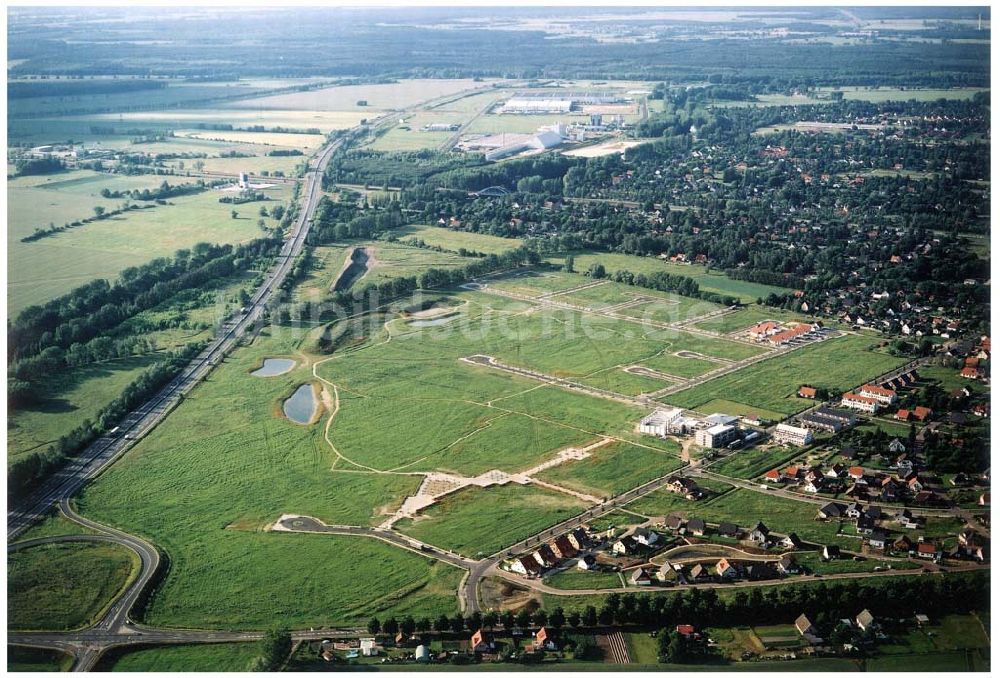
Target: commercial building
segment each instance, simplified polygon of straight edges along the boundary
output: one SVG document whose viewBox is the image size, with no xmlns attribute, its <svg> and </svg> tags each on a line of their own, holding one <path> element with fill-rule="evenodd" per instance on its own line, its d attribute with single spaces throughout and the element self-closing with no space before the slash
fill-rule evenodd
<svg viewBox="0 0 1000 678">
<path fill-rule="evenodd" d="M 738 436 L 739 432 L 736 426 L 725 424 L 717 424 L 708 428 L 700 430 L 695 433 L 695 443 L 700 446 L 709 448 L 722 447 L 735 440 Z"/>
</svg>

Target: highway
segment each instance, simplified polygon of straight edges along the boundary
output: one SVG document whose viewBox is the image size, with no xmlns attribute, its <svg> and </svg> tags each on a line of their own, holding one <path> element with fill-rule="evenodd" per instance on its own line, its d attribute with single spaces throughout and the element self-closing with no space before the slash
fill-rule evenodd
<svg viewBox="0 0 1000 678">
<path fill-rule="evenodd" d="M 100 437 L 37 488 L 15 508 L 8 510 L 8 541 L 15 539 L 31 525 L 46 515 L 52 506 L 70 498 L 89 481 L 97 476 L 161 421 L 261 319 L 269 302 L 286 277 L 303 247 L 311 224 L 312 215 L 322 195 L 322 179 L 323 171 L 331 156 L 344 142 L 340 139 L 326 146 L 310 164 L 310 170 L 306 176 L 300 212 L 282 249 L 277 263 L 254 293 L 244 312 L 238 312 L 222 324 L 219 334 L 191 362 L 182 372 L 145 403 L 124 417 L 115 434 Z"/>
</svg>

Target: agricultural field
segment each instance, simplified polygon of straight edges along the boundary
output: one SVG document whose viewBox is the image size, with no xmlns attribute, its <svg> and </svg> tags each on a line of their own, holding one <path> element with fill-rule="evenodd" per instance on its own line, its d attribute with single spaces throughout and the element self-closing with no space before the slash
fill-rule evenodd
<svg viewBox="0 0 1000 678">
<path fill-rule="evenodd" d="M 575 590 L 588 589 L 613 589 L 622 587 L 622 582 L 618 572 L 592 571 L 584 571 L 574 566 L 545 577 L 544 584 L 555 588 Z"/>
<path fill-rule="evenodd" d="M 92 624 L 131 577 L 138 564 L 138 557 L 128 549 L 112 544 L 85 542 L 66 542 L 27 547 L 11 553 L 8 558 L 8 630 L 66 630 L 84 627 Z"/>
<path fill-rule="evenodd" d="M 402 520 L 395 525 L 399 531 L 421 541 L 471 557 L 482 557 L 499 551 L 554 524 L 578 514 L 586 508 L 586 504 L 575 497 L 529 485 L 510 484 L 486 488 L 470 487 L 447 495 L 413 520 Z"/>
<path fill-rule="evenodd" d="M 20 238 L 30 233 L 38 226 L 48 227 L 48 222 L 38 225 L 32 206 L 39 197 L 19 194 L 16 187 L 9 191 L 8 217 L 12 225 L 8 232 L 8 294 L 9 312 L 15 314 L 27 306 L 46 302 L 96 278 L 114 278 L 125 268 L 142 264 L 156 257 L 173 255 L 177 250 L 190 247 L 200 242 L 241 244 L 261 236 L 257 213 L 260 205 L 285 204 L 290 196 L 290 187 L 279 185 L 264 191 L 269 201 L 237 206 L 238 218 L 232 219 L 233 206 L 218 202 L 219 194 L 213 191 L 169 199 L 168 205 L 133 211 L 87 224 L 32 242 L 21 242 Z M 54 201 L 61 213 L 76 219 L 93 215 L 93 206 L 102 202 L 93 198 L 105 186 L 103 181 L 85 181 L 85 193 L 79 193 L 81 184 L 75 183 L 70 187 L 53 186 L 50 202 Z M 52 219 L 58 227 L 66 221 Z"/>
<path fill-rule="evenodd" d="M 651 480 L 668 474 L 682 465 L 678 456 L 625 443 L 615 443 L 594 449 L 586 459 L 569 461 L 546 470 L 537 476 L 540 480 L 606 499 Z"/>
<path fill-rule="evenodd" d="M 261 653 L 258 643 L 247 642 L 245 643 L 182 645 L 153 647 L 110 652 L 102 658 L 98 666 L 98 670 L 116 672 L 237 672 L 248 671 L 253 661 Z"/>
<path fill-rule="evenodd" d="M 710 271 L 702 266 L 679 264 L 661 260 L 655 257 L 641 257 L 623 254 L 585 251 L 572 253 L 575 259 L 575 269 L 583 271 L 587 270 L 594 262 L 603 264 L 609 274 L 619 270 L 626 270 L 636 274 L 643 273 L 647 275 L 659 271 L 691 278 L 698 282 L 701 291 L 710 292 L 738 297 L 744 303 L 754 303 L 758 297 L 766 297 L 771 293 L 782 294 L 788 292 L 788 288 L 784 288 L 730 279 L 720 272 Z M 561 264 L 561 257 L 552 260 Z"/>
<path fill-rule="evenodd" d="M 391 233 L 402 241 L 413 239 L 423 240 L 427 245 L 440 247 L 447 250 L 456 251 L 462 248 L 487 254 L 498 254 L 522 246 L 522 241 L 518 239 L 497 237 L 492 235 L 456 230 L 430 225 L 414 224 L 395 229 Z"/>
<path fill-rule="evenodd" d="M 44 649 L 12 645 L 7 645 L 7 672 L 56 672 L 69 671 L 73 662 L 72 657 L 57 651 Z"/>
<path fill-rule="evenodd" d="M 428 100 L 459 93 L 463 91 L 491 87 L 488 81 L 477 82 L 471 79 L 414 79 L 382 84 L 348 85 L 247 99 L 229 104 L 229 108 L 238 109 L 267 110 L 271 109 L 328 112 L 375 112 L 403 109 Z"/>
<path fill-rule="evenodd" d="M 905 359 L 870 350 L 871 339 L 863 336 L 845 335 L 800 348 L 666 397 L 666 401 L 673 405 L 688 408 L 697 408 L 710 400 L 723 399 L 788 415 L 806 409 L 811 401 L 800 399 L 795 395 L 800 385 L 809 384 L 826 388 L 835 393 L 848 390 L 905 363 Z"/>
</svg>

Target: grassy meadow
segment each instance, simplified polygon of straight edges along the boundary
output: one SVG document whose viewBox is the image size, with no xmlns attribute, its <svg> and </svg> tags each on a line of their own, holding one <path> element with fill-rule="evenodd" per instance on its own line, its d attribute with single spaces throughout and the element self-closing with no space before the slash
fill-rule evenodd
<svg viewBox="0 0 1000 678">
<path fill-rule="evenodd" d="M 13 645 L 7 645 L 7 672 L 58 672 L 69 671 L 73 662 L 72 657 L 59 651 Z"/>
<path fill-rule="evenodd" d="M 846 391 L 904 363 L 904 359 L 869 350 L 873 339 L 857 335 L 844 335 L 798 349 L 671 395 L 664 399 L 672 405 L 688 408 L 697 408 L 710 400 L 723 399 L 788 415 L 808 408 L 811 402 L 796 397 L 797 390 L 803 383 L 827 388 L 834 393 Z"/>
<path fill-rule="evenodd" d="M 581 460 L 568 461 L 544 471 L 537 477 L 541 480 L 605 499 L 628 490 L 655 478 L 666 475 L 682 465 L 678 456 L 625 443 L 618 442 L 592 450 L 589 457 Z"/>
<path fill-rule="evenodd" d="M 260 653 L 259 643 L 251 642 L 246 643 L 182 645 L 162 646 L 113 651 L 106 654 L 98 663 L 98 670 L 116 672 L 247 672 L 253 661 Z"/>
<path fill-rule="evenodd" d="M 498 254 L 518 247 L 522 244 L 521 240 L 465 231 L 461 231 L 432 225 L 413 224 L 392 230 L 392 234 L 401 240 L 408 240 L 414 238 L 422 240 L 429 245 L 441 247 L 448 250 L 456 251 L 461 248 L 488 254 Z"/>
<path fill-rule="evenodd" d="M 422 541 L 471 557 L 482 557 L 496 552 L 538 532 L 551 525 L 576 515 L 586 508 L 584 502 L 572 496 L 529 485 L 510 484 L 485 488 L 472 487 L 463 489 L 445 496 L 436 504 L 421 512 L 416 519 L 399 521 L 396 526 L 399 531 Z"/>
<path fill-rule="evenodd" d="M 131 550 L 112 544 L 85 542 L 65 542 L 28 547 L 8 555 L 8 630 L 67 630 L 85 627 L 93 623 L 131 577 L 138 565 L 138 558 Z"/>
</svg>

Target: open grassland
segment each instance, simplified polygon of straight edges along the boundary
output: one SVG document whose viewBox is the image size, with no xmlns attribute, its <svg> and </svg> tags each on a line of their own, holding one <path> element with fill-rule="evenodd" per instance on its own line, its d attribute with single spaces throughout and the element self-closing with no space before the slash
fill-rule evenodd
<svg viewBox="0 0 1000 678">
<path fill-rule="evenodd" d="M 745 479 L 752 479 L 796 456 L 799 452 L 795 449 L 782 446 L 769 446 L 767 447 L 753 447 L 731 453 L 721 460 L 710 467 L 712 471 L 729 477 Z"/>
<path fill-rule="evenodd" d="M 247 642 L 228 644 L 204 644 L 154 647 L 121 651 L 111 651 L 101 660 L 97 670 L 116 672 L 239 672 L 248 671 L 253 661 L 261 653 L 258 643 Z"/>
<path fill-rule="evenodd" d="M 587 288 L 577 291 L 559 295 L 555 298 L 560 301 L 596 309 L 600 309 L 634 300 L 641 295 L 641 289 L 615 283 L 607 283 Z"/>
<path fill-rule="evenodd" d="M 112 544 L 81 542 L 66 542 L 29 547 L 8 555 L 8 630 L 70 630 L 90 625 L 131 577 L 138 564 L 138 558 L 128 549 Z"/>
<path fill-rule="evenodd" d="M 700 502 L 688 500 L 683 496 L 665 489 L 657 489 L 628 504 L 628 509 L 650 517 L 663 517 L 679 511 L 697 511 Z M 734 489 L 731 485 L 722 482 L 700 478 L 696 480 L 700 487 L 714 495 L 721 495 Z"/>
<path fill-rule="evenodd" d="M 436 98 L 460 92 L 490 86 L 485 82 L 477 82 L 470 79 L 414 79 L 382 84 L 349 85 L 248 99 L 232 103 L 228 107 L 238 109 L 281 109 L 315 111 L 364 111 L 396 110 L 409 107 Z"/>
<path fill-rule="evenodd" d="M 68 368 L 37 383 L 37 401 L 8 412 L 8 462 L 19 455 L 56 442 L 87 419 L 96 421 L 96 414 L 146 369 L 163 358 L 166 351 L 179 348 L 191 342 L 208 339 L 219 316 L 235 310 L 238 290 L 251 288 L 253 280 L 248 273 L 210 282 L 198 289 L 184 290 L 169 300 L 126 321 L 115 330 L 111 335 L 141 334 L 153 343 L 155 350 L 147 354 Z M 166 329 L 149 331 L 144 328 L 162 322 L 167 323 Z"/>
<path fill-rule="evenodd" d="M 752 528 L 758 520 L 763 521 L 770 530 L 783 534 L 794 532 L 802 539 L 822 544 L 827 543 L 839 532 L 840 523 L 818 521 L 812 505 L 756 491 L 738 488 L 712 499 L 692 503 L 688 511 L 677 511 L 690 518 L 697 517 L 712 523 L 732 522 L 744 528 Z"/>
<path fill-rule="evenodd" d="M 21 534 L 15 541 L 19 542 L 53 536 L 92 534 L 94 531 L 66 518 L 54 509 L 42 520 L 35 523 Z"/>
<path fill-rule="evenodd" d="M 655 391 L 669 385 L 671 381 L 629 373 L 620 368 L 611 368 L 577 380 L 579 383 L 615 393 L 632 396 Z"/>
<path fill-rule="evenodd" d="M 625 443 L 614 443 L 591 451 L 590 456 L 581 460 L 568 461 L 544 471 L 537 477 L 541 480 L 605 499 L 640 485 L 648 481 L 665 475 L 682 466 L 678 456 Z"/>
<path fill-rule="evenodd" d="M 24 243 L 19 240 L 36 228 L 32 197 L 9 194 L 8 217 L 14 226 L 8 230 L 8 292 L 9 312 L 15 314 L 28 305 L 43 303 L 95 278 L 115 278 L 122 269 L 142 264 L 158 256 L 166 256 L 200 242 L 223 243 L 240 243 L 259 237 L 257 210 L 262 205 L 284 204 L 290 196 L 290 187 L 280 186 L 264 190 L 270 201 L 237 206 L 238 219 L 231 218 L 232 206 L 218 202 L 219 194 L 213 191 L 170 199 L 168 205 L 135 211 L 86 224 L 40 240 Z M 53 197 L 79 218 L 93 214 L 92 206 L 101 202 L 93 199 L 89 192 L 99 193 L 103 185 L 93 184 L 85 197 L 75 193 Z"/>
<path fill-rule="evenodd" d="M 643 273 L 647 275 L 659 271 L 691 278 L 698 282 L 701 290 L 740 298 L 745 303 L 753 303 L 759 297 L 765 297 L 772 292 L 778 294 L 787 293 L 788 288 L 784 288 L 730 279 L 720 272 L 710 271 L 702 266 L 679 264 L 661 260 L 655 257 L 641 257 L 623 254 L 599 252 L 574 252 L 576 270 L 586 271 L 594 262 L 603 264 L 609 274 L 619 270 L 627 270 L 636 274 Z M 562 259 L 552 259 L 558 263 Z"/>
<path fill-rule="evenodd" d="M 267 378 L 250 376 L 264 357 L 294 354 L 300 339 L 288 328 L 275 338 L 268 331 L 251 346 L 232 355 L 156 429 L 86 491 L 80 505 L 88 515 L 146 536 L 163 548 L 170 558 L 171 570 L 151 606 L 146 622 L 168 626 L 266 628 L 278 614 L 290 627 L 356 623 L 373 614 L 452 613 L 458 607 L 453 593 L 462 572 L 372 539 L 272 533 L 261 530 L 284 512 L 310 515 L 332 524 L 376 525 L 418 487 L 420 476 L 344 473 L 330 471 L 336 457 L 322 439 L 322 426 L 295 426 L 280 414 L 280 401 L 312 374 L 299 354 L 299 367 L 284 375 Z"/>
<path fill-rule="evenodd" d="M 615 572 L 593 571 L 584 571 L 574 566 L 548 576 L 543 580 L 546 585 L 556 588 L 575 590 L 590 589 L 611 589 L 622 588 L 622 583 L 619 574 Z"/>
<path fill-rule="evenodd" d="M 490 276 L 483 281 L 489 287 L 534 298 L 550 293 L 566 291 L 593 282 L 592 280 L 577 274 L 557 271 L 519 270 L 513 272 Z"/>
<path fill-rule="evenodd" d="M 56 672 L 69 671 L 74 661 L 71 656 L 58 651 L 45 649 L 11 645 L 7 645 L 7 672 Z"/>
<path fill-rule="evenodd" d="M 673 405 L 688 408 L 696 408 L 711 400 L 724 399 L 785 414 L 791 414 L 808 408 L 811 402 L 795 396 L 800 385 L 809 384 L 826 388 L 835 393 L 846 391 L 904 363 L 903 359 L 869 350 L 872 340 L 864 336 L 846 335 L 794 350 L 786 355 L 780 355 L 666 397 L 666 401 Z"/>
<path fill-rule="evenodd" d="M 429 225 L 412 224 L 392 230 L 392 234 L 401 240 L 417 239 L 422 240 L 428 245 L 435 246 L 454 251 L 461 249 L 489 254 L 498 254 L 519 247 L 523 242 L 519 239 L 498 237 L 496 236 Z"/>
<path fill-rule="evenodd" d="M 367 282 L 376 283 L 394 278 L 417 276 L 425 270 L 432 267 L 445 269 L 463 266 L 473 260 L 455 254 L 412 247 L 399 243 L 378 241 L 373 243 L 363 243 L 356 245 L 374 247 L 375 251 L 374 261 L 370 260 L 368 272 L 360 280 L 360 285 Z"/>
<path fill-rule="evenodd" d="M 838 90 L 842 92 L 844 100 L 853 100 L 874 102 L 899 101 L 915 100 L 920 101 L 935 101 L 939 99 L 964 100 L 972 99 L 977 93 L 988 92 L 989 88 L 970 87 L 966 88 L 900 88 L 880 87 L 874 88 L 845 86 L 847 87 L 829 88 L 825 87 L 817 88 L 819 92 L 824 94 Z"/>
<path fill-rule="evenodd" d="M 418 111 L 401 116 L 398 122 L 364 147 L 377 151 L 410 151 L 437 148 L 454 136 L 457 130 L 430 131 L 424 128 L 430 125 L 462 125 L 473 113 L 450 112 L 439 109 L 428 111 Z"/>
<path fill-rule="evenodd" d="M 818 550 L 813 552 L 796 552 L 795 557 L 800 566 L 805 567 L 809 573 L 819 573 L 823 575 L 846 573 L 871 572 L 884 570 L 890 567 L 895 570 L 909 570 L 921 568 L 920 563 L 913 560 L 897 559 L 890 563 L 883 560 L 869 559 L 858 561 L 851 559 L 839 559 L 825 562 Z"/>
<path fill-rule="evenodd" d="M 331 287 L 344 268 L 345 263 L 353 248 L 337 246 L 319 246 L 314 248 L 312 252 L 313 266 L 304 279 L 294 290 L 297 300 L 318 300 L 328 295 Z"/>
<path fill-rule="evenodd" d="M 422 541 L 472 557 L 489 555 L 557 523 L 581 512 L 586 506 L 582 501 L 574 497 L 533 486 L 510 483 L 506 485 L 484 488 L 470 487 L 445 496 L 436 504 L 423 511 L 416 519 L 400 521 L 396 526 L 400 531 Z"/>
<path fill-rule="evenodd" d="M 649 296 L 650 300 L 614 310 L 616 314 L 632 317 L 642 323 L 675 323 L 693 319 L 723 308 L 722 306 L 705 301 L 675 294 L 658 292 L 641 288 L 636 288 L 644 298 Z"/>
</svg>

